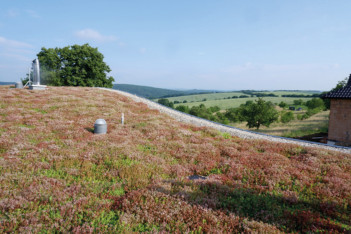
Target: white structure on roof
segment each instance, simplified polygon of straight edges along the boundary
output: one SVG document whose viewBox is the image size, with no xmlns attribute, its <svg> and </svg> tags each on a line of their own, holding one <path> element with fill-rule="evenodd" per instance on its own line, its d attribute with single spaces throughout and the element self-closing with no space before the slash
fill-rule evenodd
<svg viewBox="0 0 351 234">
<path fill-rule="evenodd" d="M 32 64 L 33 76 L 33 81 L 29 80 L 28 82 L 31 83 L 29 87 L 29 89 L 34 90 L 45 90 L 47 86 L 43 85 L 40 85 L 40 68 L 39 61 L 38 59 L 34 59 Z M 30 78 L 30 75 L 29 76 Z"/>
</svg>

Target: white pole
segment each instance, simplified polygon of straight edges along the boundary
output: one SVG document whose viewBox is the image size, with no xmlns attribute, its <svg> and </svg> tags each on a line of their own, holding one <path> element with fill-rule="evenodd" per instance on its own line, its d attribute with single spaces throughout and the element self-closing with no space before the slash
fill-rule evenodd
<svg viewBox="0 0 351 234">
<path fill-rule="evenodd" d="M 124 113 L 122 113 L 121 120 L 121 124 L 124 125 Z"/>
</svg>

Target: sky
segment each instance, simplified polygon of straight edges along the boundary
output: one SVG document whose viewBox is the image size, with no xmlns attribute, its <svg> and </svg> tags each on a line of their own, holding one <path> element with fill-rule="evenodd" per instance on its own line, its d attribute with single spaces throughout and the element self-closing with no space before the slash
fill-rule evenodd
<svg viewBox="0 0 351 234">
<path fill-rule="evenodd" d="M 82 45 L 86 43 L 97 48 L 104 56 L 104 60 L 112 71 L 108 74 L 114 77 L 116 83 L 142 85 L 165 88 L 180 89 L 202 89 L 235 90 L 247 89 L 264 90 L 329 90 L 351 73 L 351 1 L 301 0 L 290 1 L 258 0 L 247 1 L 231 0 L 138 0 L 119 1 L 59 0 L 54 1 L 40 0 L 0 0 L 0 81 L 18 81 L 26 76 L 33 60 L 43 47 L 48 48 L 63 47 L 76 44 Z"/>
</svg>

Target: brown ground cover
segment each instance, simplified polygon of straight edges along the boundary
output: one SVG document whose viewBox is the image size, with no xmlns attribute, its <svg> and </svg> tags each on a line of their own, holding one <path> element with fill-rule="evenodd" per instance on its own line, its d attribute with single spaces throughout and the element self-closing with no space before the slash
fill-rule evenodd
<svg viewBox="0 0 351 234">
<path fill-rule="evenodd" d="M 351 231 L 351 156 L 343 153 L 259 140 L 246 140 L 222 134 L 212 129 L 195 127 L 175 121 L 169 117 L 118 94 L 92 88 L 50 87 L 45 91 L 15 90 L 3 85 L 0 89 L 0 232 L 109 232 L 236 232 L 344 232 Z M 94 121 L 102 117 L 108 122 L 108 135 L 96 135 L 92 133 Z M 120 124 L 121 113 L 125 113 L 125 126 Z M 196 179 L 188 179 L 193 175 L 203 176 Z"/>
</svg>

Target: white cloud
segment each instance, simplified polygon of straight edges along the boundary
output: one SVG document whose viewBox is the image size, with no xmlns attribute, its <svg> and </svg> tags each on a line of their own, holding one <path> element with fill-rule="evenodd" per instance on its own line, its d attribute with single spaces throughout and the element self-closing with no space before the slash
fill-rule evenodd
<svg viewBox="0 0 351 234">
<path fill-rule="evenodd" d="M 30 48 L 33 46 L 27 43 L 14 40 L 6 39 L 5 37 L 1 37 L 0 35 L 0 46 L 10 47 L 15 48 Z"/>
<path fill-rule="evenodd" d="M 113 36 L 106 36 L 101 34 L 97 31 L 92 29 L 84 29 L 75 32 L 75 36 L 81 39 L 86 40 L 93 40 L 99 42 L 103 42 L 114 41 L 118 39 L 117 37 Z"/>
</svg>

